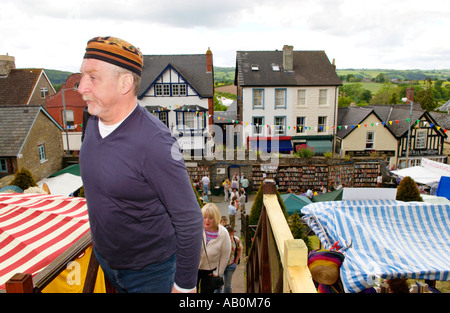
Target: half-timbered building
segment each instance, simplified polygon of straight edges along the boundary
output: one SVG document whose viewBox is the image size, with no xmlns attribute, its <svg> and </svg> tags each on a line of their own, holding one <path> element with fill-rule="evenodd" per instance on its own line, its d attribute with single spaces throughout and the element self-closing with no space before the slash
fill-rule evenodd
<svg viewBox="0 0 450 313">
<path fill-rule="evenodd" d="M 138 96 L 139 104 L 145 107 L 162 121 L 171 131 L 178 141 L 182 150 L 192 154 L 196 151 L 203 151 L 209 135 L 207 126 L 213 123 L 214 105 L 213 97 L 214 93 L 213 63 L 210 49 L 205 54 L 199 55 L 144 55 L 144 64 L 141 84 Z"/>
<path fill-rule="evenodd" d="M 392 105 L 374 105 L 366 107 L 351 107 L 339 110 L 340 117 L 338 119 L 338 139 L 340 151 L 342 156 L 351 152 L 341 148 L 350 146 L 350 142 L 346 142 L 346 140 L 355 142 L 348 135 L 352 129 L 355 133 L 360 133 L 360 138 L 365 136 L 361 133 L 373 132 L 369 141 L 373 141 L 373 145 L 367 148 L 368 140 L 366 135 L 365 147 L 351 151 L 355 155 L 362 155 L 370 153 L 377 153 L 381 156 L 386 156 L 390 158 L 389 164 L 391 168 L 402 168 L 415 166 L 420 164 L 422 157 L 439 162 L 446 162 L 447 156 L 444 152 L 444 142 L 447 137 L 443 127 L 440 126 L 430 113 L 420 108 L 419 104 L 415 103 L 412 107 L 408 104 Z M 396 141 L 395 153 L 391 148 L 391 141 L 389 136 L 381 135 L 380 129 L 377 130 L 380 135 L 375 135 L 376 127 L 386 128 Z M 363 121 L 370 116 L 369 112 L 373 114 L 374 121 L 368 123 Z"/>
</svg>

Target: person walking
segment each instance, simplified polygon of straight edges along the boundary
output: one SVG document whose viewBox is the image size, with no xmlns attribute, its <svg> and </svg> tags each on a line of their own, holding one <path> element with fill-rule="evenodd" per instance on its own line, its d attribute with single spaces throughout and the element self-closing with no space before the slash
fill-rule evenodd
<svg viewBox="0 0 450 313">
<path fill-rule="evenodd" d="M 238 201 L 239 207 L 238 211 L 239 211 L 241 218 L 244 214 L 245 216 L 245 205 L 247 197 L 246 196 L 246 192 L 244 188 L 241 188 L 241 192 Z"/>
<path fill-rule="evenodd" d="M 231 250 L 231 244 L 227 230 L 220 223 L 221 220 L 220 211 L 214 203 L 209 203 L 202 207 L 203 221 L 203 248 L 201 249 L 200 264 L 198 269 L 197 290 L 201 293 L 212 293 L 221 287 L 214 284 L 215 278 L 223 276 L 225 269 L 227 266 Z"/>
<path fill-rule="evenodd" d="M 202 180 L 202 186 L 203 192 L 205 192 L 207 196 L 209 194 L 210 186 L 210 180 L 208 176 L 209 175 L 204 175 L 206 176 L 202 177 L 201 182 Z"/>
<path fill-rule="evenodd" d="M 200 259 L 203 222 L 201 211 L 195 195 L 177 142 L 163 123 L 138 104 L 137 98 L 143 66 L 142 53 L 133 45 L 121 39 L 109 36 L 92 38 L 87 44 L 81 68 L 81 78 L 78 89 L 87 105 L 88 118 L 79 158 L 80 168 L 87 205 L 94 253 L 105 275 L 118 292 L 195 292 L 198 266 Z"/>
<path fill-rule="evenodd" d="M 230 193 L 231 183 L 228 177 L 227 177 L 224 182 L 223 184 L 224 188 L 224 196 L 225 194 L 224 200 L 225 202 L 229 202 L 230 198 L 229 199 Z"/>
<path fill-rule="evenodd" d="M 230 205 L 228 206 L 229 214 L 229 225 L 233 227 L 234 229 L 235 225 L 235 220 L 237 213 L 238 200 L 236 197 L 232 197 L 234 198 L 230 201 Z"/>
<path fill-rule="evenodd" d="M 245 202 L 248 202 L 248 192 L 249 182 L 245 175 L 243 174 L 241 178 L 240 184 L 241 182 L 241 187 L 244 188 L 245 192 Z"/>
<path fill-rule="evenodd" d="M 225 226 L 226 230 L 227 229 L 231 243 L 231 248 L 230 257 L 226 268 L 224 272 L 224 280 L 223 293 L 232 293 L 232 278 L 237 266 L 240 262 L 240 258 L 242 251 L 242 246 L 241 241 L 235 234 L 234 228 L 229 225 Z"/>
</svg>

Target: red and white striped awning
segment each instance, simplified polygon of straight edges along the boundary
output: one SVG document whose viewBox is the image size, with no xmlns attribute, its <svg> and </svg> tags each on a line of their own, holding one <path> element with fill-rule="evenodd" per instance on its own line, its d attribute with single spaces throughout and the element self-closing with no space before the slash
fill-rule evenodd
<svg viewBox="0 0 450 313">
<path fill-rule="evenodd" d="M 35 275 L 71 246 L 89 231 L 89 225 L 86 202 L 84 198 L 79 198 L 56 195 L 30 194 L 0 194 L 0 289 L 5 289 L 4 283 L 17 273 L 27 273 Z"/>
</svg>

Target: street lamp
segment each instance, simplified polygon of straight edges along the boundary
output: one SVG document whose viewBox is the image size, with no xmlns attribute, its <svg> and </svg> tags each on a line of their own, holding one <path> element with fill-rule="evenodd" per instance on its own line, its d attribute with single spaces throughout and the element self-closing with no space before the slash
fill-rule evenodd
<svg viewBox="0 0 450 313">
<path fill-rule="evenodd" d="M 411 125 L 412 115 L 413 101 L 412 101 L 407 98 L 402 98 L 402 101 L 406 103 L 409 101 L 410 103 L 410 114 L 408 126 L 408 136 L 407 143 L 406 160 L 406 167 L 409 167 L 409 157 L 410 141 Z"/>
</svg>

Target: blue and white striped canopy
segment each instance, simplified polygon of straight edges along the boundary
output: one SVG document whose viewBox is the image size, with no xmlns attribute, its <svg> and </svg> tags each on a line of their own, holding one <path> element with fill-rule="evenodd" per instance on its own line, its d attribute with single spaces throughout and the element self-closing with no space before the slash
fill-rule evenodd
<svg viewBox="0 0 450 313">
<path fill-rule="evenodd" d="M 341 279 L 345 292 L 359 292 L 376 285 L 382 279 L 406 277 L 415 279 L 450 280 L 450 204 L 434 204 L 419 202 L 404 202 L 392 200 L 368 200 L 366 201 L 336 201 L 313 203 L 302 208 L 303 218 L 311 229 L 316 233 L 325 249 L 330 249 L 338 240 L 345 257 L 340 273 Z"/>
</svg>

